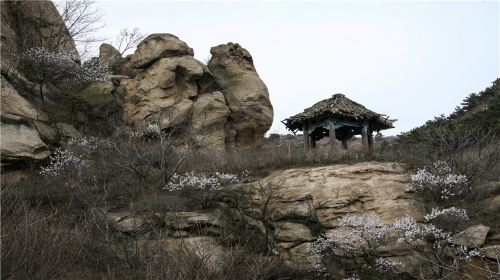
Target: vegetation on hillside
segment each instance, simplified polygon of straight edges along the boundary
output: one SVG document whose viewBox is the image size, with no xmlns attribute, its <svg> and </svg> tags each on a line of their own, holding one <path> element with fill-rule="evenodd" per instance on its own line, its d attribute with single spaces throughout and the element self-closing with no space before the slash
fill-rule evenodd
<svg viewBox="0 0 500 280">
<path fill-rule="evenodd" d="M 159 125 L 151 125 L 144 131 L 134 131 L 117 135 L 103 132 L 116 127 L 96 126 L 92 136 L 69 140 L 57 147 L 47 161 L 26 163 L 23 170 L 2 170 L 1 195 L 1 279 L 240 279 L 312 279 L 316 277 L 332 278 L 325 266 L 309 271 L 291 269 L 278 257 L 274 246 L 271 204 L 279 202 L 285 190 L 278 184 L 255 182 L 271 171 L 279 169 L 340 163 L 345 164 L 369 160 L 403 162 L 409 166 L 413 175 L 408 189 L 425 208 L 424 223 L 417 223 L 414 217 L 404 217 L 389 225 L 383 224 L 376 215 L 345 215 L 338 221 L 345 231 L 335 234 L 324 233 L 315 243 L 315 251 L 326 264 L 339 250 L 357 265 L 345 274 L 353 279 L 470 279 L 469 269 L 476 269 L 491 279 L 497 276 L 486 261 L 472 264 L 469 260 L 481 257 L 475 248 L 464 248 L 450 241 L 453 236 L 472 224 L 482 223 L 498 231 L 500 215 L 481 206 L 486 199 L 500 194 L 497 182 L 500 168 L 500 78 L 487 89 L 477 94 L 472 94 L 449 116 L 440 116 L 390 142 L 375 138 L 376 148 L 372 157 L 357 149 L 332 151 L 319 145 L 314 151 L 304 151 L 303 146 L 295 137 L 272 135 L 256 150 L 232 152 L 213 152 L 201 150 L 195 139 L 187 139 L 181 149 L 172 136 L 177 130 L 161 130 Z M 91 75 L 84 88 L 64 93 L 65 103 L 54 97 L 43 103 L 51 120 L 70 120 L 78 109 L 98 108 L 95 118 L 114 120 L 107 112 L 121 117 L 121 109 L 114 98 L 121 93 L 87 86 L 107 75 L 99 65 L 77 65 L 67 57 L 48 49 L 33 49 L 38 51 L 26 52 L 26 71 L 31 79 L 38 80 L 41 98 L 45 84 L 57 84 L 62 88 L 76 78 L 61 79 L 53 74 L 66 74 L 67 65 L 76 66 L 78 77 Z M 403 270 L 399 262 L 385 258 L 379 251 L 383 246 L 396 244 L 416 250 L 425 266 L 421 275 Z M 220 211 L 223 218 L 239 216 L 245 207 L 255 211 L 253 220 L 229 219 L 223 229 L 210 226 L 202 218 L 187 228 L 188 219 L 181 215 Z M 208 65 L 218 74 L 220 83 L 231 83 L 236 74 L 219 65 Z M 135 30 L 121 33 L 125 50 L 142 36 Z M 222 254 L 202 243 L 192 244 L 185 240 L 214 240 L 224 249 Z M 88 1 L 68 1 L 65 11 L 87 7 Z M 166 225 L 179 217 L 182 231 Z M 96 22 L 93 10 L 85 17 L 89 23 Z M 422 242 L 433 245 L 423 249 Z M 233 188 L 240 183 L 244 188 Z"/>
</svg>

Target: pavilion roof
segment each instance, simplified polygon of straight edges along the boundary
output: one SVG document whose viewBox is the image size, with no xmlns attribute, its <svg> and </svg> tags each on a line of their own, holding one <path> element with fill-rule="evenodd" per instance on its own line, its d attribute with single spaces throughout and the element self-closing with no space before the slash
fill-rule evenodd
<svg viewBox="0 0 500 280">
<path fill-rule="evenodd" d="M 347 98 L 344 94 L 334 94 L 331 98 L 325 99 L 304 110 L 304 111 L 288 118 L 282 121 L 290 131 L 302 130 L 304 125 L 307 125 L 321 122 L 330 119 L 341 121 L 346 121 L 360 123 L 367 121 L 372 125 L 373 130 L 379 130 L 393 128 L 393 123 L 397 120 L 391 120 L 385 115 L 377 113 L 368 109 L 364 106 Z"/>
</svg>

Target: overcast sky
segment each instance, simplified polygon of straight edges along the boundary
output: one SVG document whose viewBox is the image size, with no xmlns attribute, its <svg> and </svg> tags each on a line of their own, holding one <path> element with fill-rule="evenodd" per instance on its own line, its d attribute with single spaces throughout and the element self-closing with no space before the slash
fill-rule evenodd
<svg viewBox="0 0 500 280">
<path fill-rule="evenodd" d="M 170 33 L 176 35 L 194 49 L 196 58 L 204 62 L 210 57 L 210 47 L 229 42 L 237 42 L 252 54 L 257 71 L 267 86 L 274 109 L 274 122 L 270 132 L 287 133 L 280 121 L 336 93 L 341 93 L 375 111 L 398 119 L 395 129 L 387 130 L 384 134 L 395 135 L 413 128 L 438 115 L 451 113 L 469 93 L 478 92 L 489 86 L 500 74 L 499 42 L 500 38 L 499 1 L 421 2 L 386 1 L 382 2 L 234 2 L 101 1 L 97 4 L 103 9 L 106 25 L 101 35 L 110 38 L 126 27 L 139 27 L 143 33 Z"/>
</svg>

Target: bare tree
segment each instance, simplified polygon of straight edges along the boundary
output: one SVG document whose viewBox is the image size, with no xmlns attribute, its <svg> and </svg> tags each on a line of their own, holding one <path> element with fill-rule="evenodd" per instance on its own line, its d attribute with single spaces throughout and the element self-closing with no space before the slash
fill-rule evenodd
<svg viewBox="0 0 500 280">
<path fill-rule="evenodd" d="M 66 26 L 60 26 L 60 29 L 66 28 L 70 36 L 75 42 L 81 57 L 85 57 L 88 53 L 90 48 L 96 43 L 102 42 L 104 40 L 96 36 L 96 33 L 104 27 L 104 23 L 102 22 L 103 14 L 97 6 L 95 1 L 91 0 L 71 0 L 69 1 L 57 1 L 56 6 Z M 64 36 L 57 35 L 64 30 L 53 30 L 59 33 L 52 34 L 56 39 L 55 43 L 60 45 L 66 43 Z"/>
<path fill-rule="evenodd" d="M 117 48 L 120 53 L 120 55 L 122 55 L 127 51 L 134 48 L 144 39 L 145 35 L 141 33 L 139 29 L 137 27 L 131 30 L 130 30 L 126 28 L 121 30 L 118 36 L 117 36 L 115 40 Z"/>
</svg>

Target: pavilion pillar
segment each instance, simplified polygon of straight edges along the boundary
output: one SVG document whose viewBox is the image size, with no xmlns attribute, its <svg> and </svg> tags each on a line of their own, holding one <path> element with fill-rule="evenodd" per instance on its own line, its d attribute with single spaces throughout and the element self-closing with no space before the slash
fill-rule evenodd
<svg viewBox="0 0 500 280">
<path fill-rule="evenodd" d="M 317 148 L 316 147 L 316 140 L 314 136 L 312 135 L 308 136 L 310 137 L 310 147 L 313 149 Z"/>
<path fill-rule="evenodd" d="M 373 153 L 373 134 L 370 132 L 368 135 L 368 154 L 371 156 Z"/>
<path fill-rule="evenodd" d="M 342 148 L 345 150 L 349 149 L 348 148 L 347 138 L 343 138 L 342 141 Z"/>
<path fill-rule="evenodd" d="M 304 150 L 307 151 L 308 151 L 310 147 L 309 142 L 309 137 L 308 130 L 306 126 L 304 126 L 303 130 L 304 146 Z"/>
<path fill-rule="evenodd" d="M 330 146 L 331 151 L 334 151 L 336 143 L 336 138 L 335 127 L 333 126 L 329 128 L 329 132 Z"/>
<path fill-rule="evenodd" d="M 367 154 L 369 149 L 368 131 L 368 124 L 364 123 L 362 127 L 362 143 L 363 149 Z"/>
</svg>

